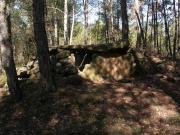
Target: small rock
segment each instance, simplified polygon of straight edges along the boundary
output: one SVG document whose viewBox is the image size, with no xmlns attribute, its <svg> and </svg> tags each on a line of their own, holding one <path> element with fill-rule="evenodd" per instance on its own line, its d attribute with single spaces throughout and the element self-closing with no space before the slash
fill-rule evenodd
<svg viewBox="0 0 180 135">
<path fill-rule="evenodd" d="M 71 55 L 69 51 L 63 50 L 59 50 L 59 53 L 56 54 L 57 61 L 58 60 L 62 59 L 67 58 Z"/>
<path fill-rule="evenodd" d="M 66 76 L 78 74 L 78 70 L 75 66 L 71 65 L 69 65 L 64 68 L 66 69 L 64 69 L 62 74 L 64 75 L 62 76 Z"/>
<path fill-rule="evenodd" d="M 161 72 L 165 72 L 166 70 L 166 65 L 162 63 L 157 65 L 157 70 Z"/>
<path fill-rule="evenodd" d="M 167 65 L 167 70 L 170 71 L 175 71 L 175 66 L 169 65 Z"/>
<path fill-rule="evenodd" d="M 75 65 L 75 58 L 73 54 L 69 56 L 68 57 L 69 61 L 71 64 Z"/>
<path fill-rule="evenodd" d="M 67 58 L 65 58 L 58 61 L 64 66 L 71 64 L 71 61 Z"/>
<path fill-rule="evenodd" d="M 164 61 L 160 59 L 161 58 L 156 57 L 152 57 L 152 61 L 157 64 L 160 64 Z"/>
<path fill-rule="evenodd" d="M 34 63 L 36 62 L 33 61 L 29 61 L 31 62 L 28 62 L 26 66 L 28 69 L 29 70 L 33 68 L 34 67 Z"/>
<path fill-rule="evenodd" d="M 17 72 L 18 78 L 29 78 L 30 77 L 30 73 L 27 67 L 25 66 L 24 66 L 20 68 L 19 69 Z"/>
<path fill-rule="evenodd" d="M 59 74 L 61 73 L 63 69 L 62 64 L 58 62 L 57 64 L 56 62 L 55 72 Z"/>
</svg>

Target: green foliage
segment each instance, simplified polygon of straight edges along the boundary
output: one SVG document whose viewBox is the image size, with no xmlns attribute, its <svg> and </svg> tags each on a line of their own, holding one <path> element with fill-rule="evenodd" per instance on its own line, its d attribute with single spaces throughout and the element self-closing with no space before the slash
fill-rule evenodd
<svg viewBox="0 0 180 135">
<path fill-rule="evenodd" d="M 73 44 L 81 44 L 83 41 L 83 37 L 84 39 L 83 34 L 83 24 L 80 22 L 75 22 L 74 30 L 73 39 L 72 45 Z"/>
<path fill-rule="evenodd" d="M 103 33 L 105 25 L 102 21 L 96 21 L 96 22 L 93 26 L 92 24 L 90 32 L 91 38 L 91 43 L 101 43 L 105 42 L 104 34 Z"/>
</svg>

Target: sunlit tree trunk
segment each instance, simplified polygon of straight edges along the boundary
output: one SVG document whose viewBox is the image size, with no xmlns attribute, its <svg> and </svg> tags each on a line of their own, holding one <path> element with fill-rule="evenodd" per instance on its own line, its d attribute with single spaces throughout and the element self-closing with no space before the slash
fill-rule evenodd
<svg viewBox="0 0 180 135">
<path fill-rule="evenodd" d="M 109 12 L 110 22 L 109 20 L 110 25 L 109 23 L 110 29 L 109 27 L 110 31 L 110 36 L 112 41 L 113 39 L 113 35 L 114 37 L 113 33 L 114 27 L 113 26 L 114 22 L 113 13 L 113 0 L 109 0 L 109 4 L 110 8 L 109 6 L 110 10 Z"/>
<path fill-rule="evenodd" d="M 160 32 L 159 37 L 160 35 L 159 44 L 159 50 L 161 54 L 162 52 L 162 34 L 163 32 L 161 28 L 160 30 L 159 34 Z"/>
<path fill-rule="evenodd" d="M 159 52 L 158 37 L 158 20 L 157 22 L 158 17 L 157 19 L 158 15 L 157 17 L 158 9 L 157 10 L 158 6 L 157 8 L 158 4 L 158 0 L 155 1 L 155 2 L 152 0 L 152 7 L 153 13 L 152 11 L 153 19 L 153 23 L 154 35 L 154 39 L 153 37 L 154 41 L 154 49 L 157 49 L 158 53 Z"/>
<path fill-rule="evenodd" d="M 64 0 L 64 44 L 67 45 L 68 45 L 68 9 L 67 0 Z"/>
<path fill-rule="evenodd" d="M 147 30 L 148 32 L 149 19 L 149 0 L 148 2 L 148 8 L 146 18 L 146 24 L 145 28 L 146 26 L 145 31 L 145 38 L 147 44 L 147 32 L 148 34 Z"/>
<path fill-rule="evenodd" d="M 140 30 L 141 38 L 143 42 L 143 48 L 146 48 L 146 43 L 144 35 L 144 31 L 139 15 L 139 4 L 138 0 L 135 0 L 135 7 L 134 8 L 135 12 L 138 22 Z"/>
<path fill-rule="evenodd" d="M 156 7 L 155 9 L 156 5 L 155 7 L 156 3 L 155 5 L 154 0 L 152 0 L 152 9 L 153 23 L 153 38 L 154 48 L 155 50 L 157 46 L 156 41 L 156 32 L 157 34 L 156 29 Z"/>
<path fill-rule="evenodd" d="M 84 8 L 83 6 L 84 10 L 84 24 L 85 22 L 84 31 L 84 44 L 87 45 L 88 43 L 88 6 L 89 0 L 83 0 L 83 4 Z"/>
<path fill-rule="evenodd" d="M 51 23 L 52 27 L 50 27 L 49 32 L 50 33 L 51 45 L 54 46 L 55 44 L 55 31 L 54 33 L 55 29 L 55 25 L 54 21 L 55 23 L 54 18 L 54 12 L 52 12 L 52 14 Z"/>
<path fill-rule="evenodd" d="M 152 49 L 154 47 L 155 49 L 155 35 L 154 37 L 155 33 L 154 25 L 155 27 L 154 22 L 155 19 L 154 14 L 154 0 L 151 1 L 152 13 L 152 18 L 151 22 L 152 20 L 151 24 L 152 22 L 151 27 L 151 35 Z"/>
<path fill-rule="evenodd" d="M 36 44 L 37 49 L 37 53 L 39 65 L 39 67 L 41 78 L 42 83 L 44 90 L 54 91 L 56 89 L 54 84 L 51 70 L 50 65 L 50 61 L 48 49 L 48 43 L 47 36 L 45 28 L 45 16 L 44 12 L 45 4 L 45 0 L 33 0 L 33 18 L 34 32 Z"/>
<path fill-rule="evenodd" d="M 96 38 L 97 42 L 96 40 L 97 44 L 99 42 L 100 30 L 100 21 L 101 17 L 100 12 L 100 2 L 98 2 L 98 22 L 97 26 L 98 24 L 97 29 L 97 33 L 96 37 L 98 38 Z"/>
<path fill-rule="evenodd" d="M 15 64 L 13 56 L 13 51 L 11 35 L 11 24 L 10 9 L 10 5 L 9 1 L 1 0 L 0 1 L 0 47 L 1 53 L 2 67 L 4 68 L 7 78 L 7 83 L 9 90 L 10 93 L 12 97 L 17 99 L 18 100 L 22 98 L 22 93 L 20 88 L 19 87 L 17 75 L 16 71 Z"/>
<path fill-rule="evenodd" d="M 173 0 L 173 4 L 174 8 L 173 6 L 174 14 L 174 37 L 173 41 L 174 39 L 173 44 L 173 59 L 176 59 L 176 50 L 177 36 L 177 23 L 176 10 L 176 5 L 175 0 Z M 179 4 L 180 4 L 180 3 L 179 2 Z"/>
<path fill-rule="evenodd" d="M 159 45 L 158 41 L 159 43 L 158 38 L 158 31 L 159 33 L 158 28 L 158 0 L 156 0 L 156 13 L 155 17 L 156 15 L 155 19 L 156 17 L 155 21 L 156 19 L 155 24 L 156 34 L 155 38 L 156 36 L 155 40 L 156 38 L 156 44 L 158 52 L 159 54 Z"/>
<path fill-rule="evenodd" d="M 72 44 L 73 34 L 74 29 L 75 15 L 75 2 L 76 4 L 75 0 L 73 0 L 72 11 L 72 22 L 70 36 L 70 46 Z"/>
<path fill-rule="evenodd" d="M 59 39 L 58 34 L 58 23 L 57 12 L 58 11 L 54 10 L 54 34 L 55 44 L 57 47 L 58 43 L 58 37 Z"/>
</svg>

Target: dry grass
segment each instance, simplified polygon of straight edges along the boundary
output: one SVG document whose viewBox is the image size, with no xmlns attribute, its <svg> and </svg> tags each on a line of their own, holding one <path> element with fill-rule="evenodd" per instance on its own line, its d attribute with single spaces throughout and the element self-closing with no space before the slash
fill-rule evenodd
<svg viewBox="0 0 180 135">
<path fill-rule="evenodd" d="M 6 76 L 4 74 L 0 74 L 0 87 L 3 87 L 6 83 Z"/>
</svg>

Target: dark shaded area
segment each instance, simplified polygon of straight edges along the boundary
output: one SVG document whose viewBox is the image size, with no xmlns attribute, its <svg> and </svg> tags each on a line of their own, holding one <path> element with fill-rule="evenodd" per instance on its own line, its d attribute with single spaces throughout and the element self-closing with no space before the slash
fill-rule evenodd
<svg viewBox="0 0 180 135">
<path fill-rule="evenodd" d="M 126 54 L 129 48 L 130 47 L 125 44 L 121 43 L 112 43 L 114 44 L 110 43 L 112 44 L 105 44 L 89 45 L 74 45 L 58 46 L 49 47 L 52 49 L 58 49 L 67 50 L 71 52 L 72 53 L 79 53 L 90 54 L 105 55 L 109 54 L 110 55 L 115 53 L 122 54 Z"/>
</svg>

